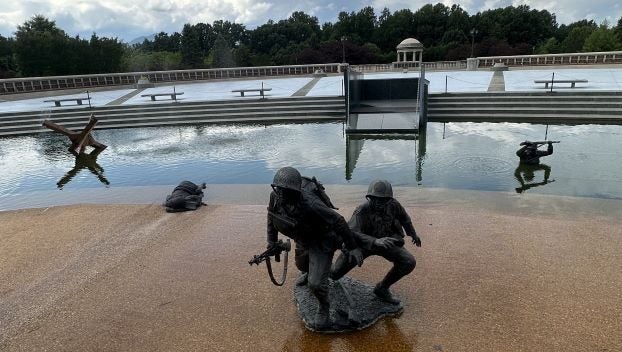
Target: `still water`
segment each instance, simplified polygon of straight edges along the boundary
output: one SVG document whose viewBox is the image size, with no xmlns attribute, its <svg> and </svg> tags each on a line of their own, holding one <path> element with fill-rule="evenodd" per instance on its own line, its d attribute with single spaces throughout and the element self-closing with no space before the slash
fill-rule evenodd
<svg viewBox="0 0 622 352">
<path fill-rule="evenodd" d="M 620 151 L 622 126 L 602 125 L 543 125 L 504 123 L 429 123 L 426 134 L 417 139 L 366 139 L 345 137 L 342 123 L 198 126 L 166 127 L 95 131 L 95 138 L 109 147 L 99 155 L 83 155 L 77 158 L 68 152 L 69 143 L 65 136 L 53 133 L 5 138 L 0 138 L 0 197 L 38 191 L 103 187 L 161 185 L 173 185 L 185 179 L 197 182 L 237 184 L 269 184 L 277 168 L 289 165 L 297 167 L 305 175 L 313 175 L 326 184 L 367 184 L 375 178 L 386 178 L 396 185 L 532 193 L 609 198 L 622 198 L 622 155 Z M 515 154 L 520 142 L 526 140 L 543 140 L 545 136 L 562 142 L 554 145 L 554 154 L 542 159 L 544 166 L 529 170 L 517 169 L 518 159 Z"/>
</svg>

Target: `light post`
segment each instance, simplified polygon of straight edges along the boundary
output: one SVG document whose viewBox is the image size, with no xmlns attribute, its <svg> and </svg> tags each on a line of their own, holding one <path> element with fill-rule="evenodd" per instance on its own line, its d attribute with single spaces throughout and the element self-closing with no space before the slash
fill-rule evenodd
<svg viewBox="0 0 622 352">
<path fill-rule="evenodd" d="M 342 63 L 345 63 L 345 41 L 347 40 L 346 36 L 342 36 L 341 38 L 342 50 Z"/>
<path fill-rule="evenodd" d="M 91 105 L 90 94 L 88 90 L 86 90 L 87 98 L 89 105 L 89 109 L 93 108 L 92 107 Z"/>
<path fill-rule="evenodd" d="M 477 30 L 473 28 L 470 32 L 470 33 L 472 37 L 471 54 L 470 58 L 474 57 L 474 38 L 478 33 L 478 31 Z"/>
</svg>

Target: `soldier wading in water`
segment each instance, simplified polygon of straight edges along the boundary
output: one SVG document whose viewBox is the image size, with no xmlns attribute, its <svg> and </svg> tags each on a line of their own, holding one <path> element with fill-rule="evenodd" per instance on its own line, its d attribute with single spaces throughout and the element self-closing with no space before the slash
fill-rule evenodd
<svg viewBox="0 0 622 352">
<path fill-rule="evenodd" d="M 333 257 L 335 250 L 344 247 L 347 254 L 341 254 L 342 260 L 351 264 L 361 266 L 363 259 L 362 251 L 358 247 L 353 234 L 344 218 L 328 206 L 314 194 L 301 188 L 302 178 L 299 172 L 294 167 L 285 167 L 278 170 L 271 185 L 273 189 L 269 201 L 267 221 L 267 232 L 268 250 L 277 245 L 278 231 L 296 242 L 295 259 L 296 265 L 302 273 L 298 280 L 296 285 L 307 285 L 313 295 L 317 298 L 319 305 L 313 324 L 318 330 L 330 325 L 329 303 L 329 276 Z"/>
<path fill-rule="evenodd" d="M 348 224 L 357 236 L 357 241 L 363 250 L 364 258 L 373 255 L 379 255 L 394 263 L 392 268 L 380 282 L 375 286 L 374 293 L 382 300 L 395 305 L 401 302 L 390 293 L 389 287 L 406 275 L 413 271 L 416 265 L 415 257 L 404 248 L 404 228 L 407 235 L 412 237 L 412 241 L 417 247 L 421 247 L 421 241 L 416 233 L 409 216 L 399 202 L 394 198 L 391 184 L 385 180 L 375 180 L 370 185 L 366 196 L 367 201 L 356 208 Z M 350 271 L 355 265 L 344 256 L 340 255 L 333 266 L 330 277 L 334 280 L 338 280 Z"/>
</svg>

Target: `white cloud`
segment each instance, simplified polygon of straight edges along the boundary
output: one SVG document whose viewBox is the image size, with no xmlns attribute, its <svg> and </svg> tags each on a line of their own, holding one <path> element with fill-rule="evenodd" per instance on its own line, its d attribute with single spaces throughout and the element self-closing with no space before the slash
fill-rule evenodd
<svg viewBox="0 0 622 352">
<path fill-rule="evenodd" d="M 102 36 L 119 37 L 128 41 L 136 37 L 163 31 L 169 33 L 180 31 L 185 23 L 211 23 L 216 20 L 228 20 L 243 24 L 250 28 L 266 23 L 270 19 L 277 21 L 288 17 L 295 11 L 303 11 L 308 14 L 318 17 L 320 23 L 335 21 L 340 11 L 357 11 L 371 3 L 360 0 L 350 0 L 342 2 L 327 0 L 306 0 L 285 2 L 273 0 L 144 0 L 139 2 L 127 0 L 102 0 L 96 1 L 77 0 L 3 0 L 0 12 L 0 34 L 7 36 L 13 35 L 19 25 L 37 14 L 42 14 L 54 21 L 70 35 L 90 36 L 93 31 Z M 606 19 L 614 26 L 622 15 L 622 7 L 617 0 L 596 0 L 589 2 L 577 0 L 419 0 L 373 0 L 371 4 L 378 15 L 382 8 L 387 7 L 392 11 L 407 8 L 415 11 L 425 4 L 434 4 L 440 2 L 448 6 L 458 4 L 471 14 L 493 8 L 524 4 L 536 9 L 544 9 L 556 14 L 559 23 L 568 23 L 587 18 L 592 19 L 599 23 Z"/>
</svg>

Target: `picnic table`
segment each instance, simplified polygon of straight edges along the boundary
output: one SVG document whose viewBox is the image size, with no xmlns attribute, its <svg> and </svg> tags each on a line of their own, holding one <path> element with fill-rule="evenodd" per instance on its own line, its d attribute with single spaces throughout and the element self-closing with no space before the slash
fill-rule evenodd
<svg viewBox="0 0 622 352">
<path fill-rule="evenodd" d="M 159 96 L 170 96 L 170 99 L 173 100 L 177 100 L 177 96 L 179 95 L 183 95 L 185 93 L 183 92 L 178 92 L 180 93 L 174 92 L 170 93 L 166 93 L 146 94 L 142 94 L 141 97 L 151 97 L 149 98 L 153 101 L 156 101 L 156 97 Z"/>
<path fill-rule="evenodd" d="M 586 83 L 589 81 L 586 79 L 565 79 L 563 80 L 534 80 L 534 83 L 539 84 L 544 83 L 545 85 L 545 89 L 549 88 L 549 84 L 556 85 L 554 84 L 561 83 L 569 83 L 571 84 L 570 88 L 575 88 L 575 84 L 578 83 Z"/>
<path fill-rule="evenodd" d="M 265 90 L 266 91 L 270 91 L 273 89 L 271 88 L 259 88 L 255 89 L 239 89 L 233 90 L 230 92 L 237 93 L 239 92 L 241 97 L 243 97 L 245 96 L 245 92 L 259 92 L 260 95 L 263 99 L 264 95 Z"/>
<path fill-rule="evenodd" d="M 54 102 L 54 103 L 56 107 L 60 107 L 61 106 L 61 102 L 74 101 L 76 101 L 77 105 L 83 105 L 83 101 L 85 100 L 90 101 L 90 97 L 85 97 L 87 98 L 71 98 L 55 99 L 45 100 L 42 102 Z"/>
</svg>

